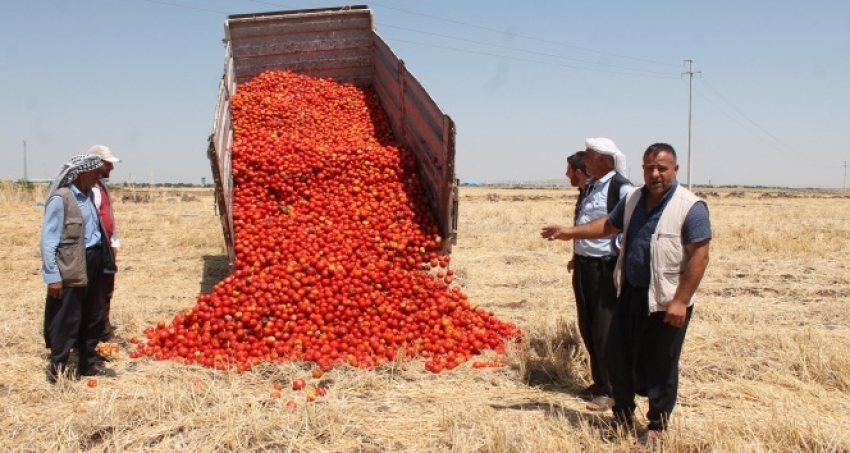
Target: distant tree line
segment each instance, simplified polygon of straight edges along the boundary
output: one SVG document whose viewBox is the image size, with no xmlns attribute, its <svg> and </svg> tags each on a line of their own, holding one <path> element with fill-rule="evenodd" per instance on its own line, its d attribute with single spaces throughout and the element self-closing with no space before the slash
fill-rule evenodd
<svg viewBox="0 0 850 453">
<path fill-rule="evenodd" d="M 153 184 L 147 183 L 131 183 L 126 181 L 117 186 L 124 188 L 136 187 L 134 188 L 186 188 L 203 187 L 207 187 L 210 185 L 206 184 L 178 183 L 157 183 Z"/>
<path fill-rule="evenodd" d="M 121 183 L 112 183 L 108 184 L 110 188 L 197 188 L 210 187 L 210 184 L 174 183 L 157 183 L 153 184 L 147 183 L 133 183 L 125 181 Z M 22 178 L 10 182 L 14 188 L 25 190 L 31 190 L 35 188 L 37 184 L 50 184 L 50 180 L 26 180 Z"/>
</svg>

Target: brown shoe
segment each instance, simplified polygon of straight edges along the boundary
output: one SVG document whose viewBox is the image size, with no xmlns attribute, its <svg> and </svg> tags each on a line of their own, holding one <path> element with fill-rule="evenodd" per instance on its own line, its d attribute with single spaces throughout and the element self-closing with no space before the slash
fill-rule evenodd
<svg viewBox="0 0 850 453">
<path fill-rule="evenodd" d="M 586 408 L 591 411 L 604 411 L 610 409 L 614 406 L 614 401 L 612 398 L 605 396 L 600 396 L 593 399 L 587 403 Z"/>
</svg>

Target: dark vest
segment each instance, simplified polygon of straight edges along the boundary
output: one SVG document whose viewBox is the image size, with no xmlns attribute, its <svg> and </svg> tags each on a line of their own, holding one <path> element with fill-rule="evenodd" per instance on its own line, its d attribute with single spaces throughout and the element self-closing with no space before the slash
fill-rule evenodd
<svg viewBox="0 0 850 453">
<path fill-rule="evenodd" d="M 632 185 L 630 180 L 616 172 L 609 183 L 607 198 L 607 212 L 610 214 L 616 206 L 620 200 L 620 190 L 623 185 L 626 184 Z"/>
</svg>

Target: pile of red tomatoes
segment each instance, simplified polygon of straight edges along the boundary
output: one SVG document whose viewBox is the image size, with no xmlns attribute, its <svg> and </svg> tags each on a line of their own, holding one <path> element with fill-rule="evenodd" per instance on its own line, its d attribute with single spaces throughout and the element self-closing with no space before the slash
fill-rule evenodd
<svg viewBox="0 0 850 453">
<path fill-rule="evenodd" d="M 266 72 L 241 85 L 231 101 L 234 133 L 232 168 L 234 181 L 233 208 L 235 260 L 233 273 L 216 285 L 211 293 L 199 295 L 196 306 L 176 315 L 170 324 L 163 322 L 146 329 L 147 340 L 132 355 L 243 371 L 263 361 L 303 360 L 316 362 L 324 370 L 342 364 L 370 368 L 389 361 L 425 357 L 427 369 L 436 372 L 453 368 L 487 348 L 503 353 L 506 340 L 522 335 L 515 326 L 470 303 L 459 287 L 453 286 L 449 255 L 441 254 L 441 239 L 417 174 L 414 155 L 397 144 L 374 90 L 286 72 Z"/>
</svg>

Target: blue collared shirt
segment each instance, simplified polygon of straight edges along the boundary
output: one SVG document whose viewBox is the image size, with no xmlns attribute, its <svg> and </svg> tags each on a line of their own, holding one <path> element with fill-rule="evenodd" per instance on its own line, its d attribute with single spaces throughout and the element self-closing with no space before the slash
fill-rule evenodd
<svg viewBox="0 0 850 453">
<path fill-rule="evenodd" d="M 616 171 L 612 171 L 598 180 L 590 180 L 587 185 L 590 189 L 582 201 L 578 216 L 575 225 L 580 225 L 608 215 L 607 198 L 609 185 Z M 575 252 L 579 255 L 589 257 L 597 257 L 616 256 L 618 252 L 616 241 L 618 234 L 599 239 L 584 239 L 575 241 Z M 620 188 L 620 200 L 624 199 L 633 186 L 629 184 L 623 184 Z"/>
<path fill-rule="evenodd" d="M 43 278 L 46 285 L 63 281 L 56 262 L 56 253 L 64 227 L 64 206 L 61 195 L 52 195 L 46 203 L 40 245 L 43 263 L 42 272 Z M 84 193 L 79 190 L 71 183 L 68 187 L 73 195 L 82 214 L 84 221 L 84 235 L 86 249 L 100 244 L 101 237 L 98 214 L 91 200 L 90 191 Z"/>
<path fill-rule="evenodd" d="M 634 288 L 646 288 L 650 286 L 651 275 L 650 266 L 651 240 L 663 212 L 665 208 L 678 186 L 678 182 L 675 182 L 655 208 L 647 213 L 646 198 L 647 188 L 641 188 L 640 198 L 632 214 L 628 229 L 624 260 L 624 271 L 627 282 Z M 708 209 L 704 201 L 697 201 L 689 211 L 682 227 L 682 239 L 685 244 L 690 244 L 712 239 L 712 233 Z M 625 219 L 625 198 L 624 196 L 608 217 L 609 223 L 616 228 L 622 230 Z"/>
</svg>

